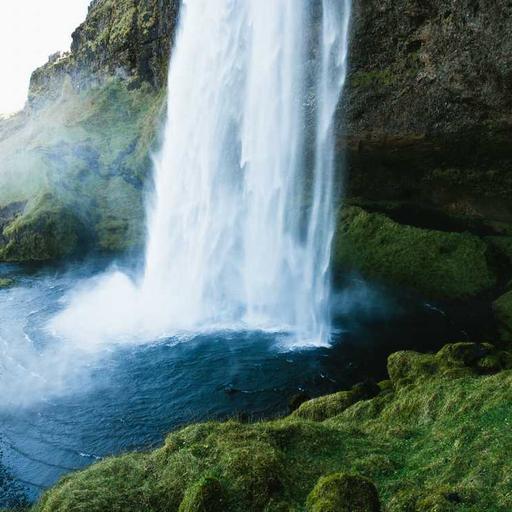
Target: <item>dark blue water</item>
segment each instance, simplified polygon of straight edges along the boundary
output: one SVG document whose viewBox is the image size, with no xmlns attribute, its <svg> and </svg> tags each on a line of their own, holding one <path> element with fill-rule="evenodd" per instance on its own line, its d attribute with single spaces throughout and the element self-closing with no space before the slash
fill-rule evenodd
<svg viewBox="0 0 512 512">
<path fill-rule="evenodd" d="M 354 278 L 347 281 L 337 293 L 334 306 L 337 330 L 330 349 L 284 350 L 279 334 L 225 332 L 191 337 L 186 340 L 168 339 L 145 345 L 108 347 L 91 357 L 57 346 L 45 330 L 46 321 L 62 307 L 60 299 L 78 280 L 99 270 L 102 264 L 71 268 L 22 269 L 6 266 L 0 267 L 0 274 L 16 275 L 17 286 L 0 293 L 0 507 L 25 499 L 32 500 L 64 474 L 92 463 L 106 456 L 136 449 L 146 449 L 161 443 L 166 433 L 188 423 L 214 418 L 221 419 L 243 414 L 253 418 L 270 417 L 286 413 L 289 398 L 299 391 L 315 396 L 346 388 L 369 377 L 378 380 L 386 377 L 385 363 L 388 353 L 405 348 L 433 350 L 449 340 L 466 338 L 465 326 L 434 305 L 412 296 L 375 287 Z"/>
</svg>

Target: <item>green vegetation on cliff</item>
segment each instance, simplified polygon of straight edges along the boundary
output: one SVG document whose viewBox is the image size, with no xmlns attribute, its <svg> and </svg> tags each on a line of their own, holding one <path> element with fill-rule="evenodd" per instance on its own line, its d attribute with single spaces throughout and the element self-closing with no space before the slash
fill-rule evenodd
<svg viewBox="0 0 512 512">
<path fill-rule="evenodd" d="M 33 510 L 40 512 L 127 510 L 134 511 L 293 511 L 338 512 L 349 502 L 353 507 L 346 510 L 375 511 L 378 505 L 371 481 L 376 485 L 384 509 L 391 512 L 470 511 L 509 511 L 512 507 L 512 462 L 504 455 L 512 450 L 512 403 L 509 398 L 512 379 L 512 355 L 485 344 L 462 343 L 447 346 L 435 355 L 401 352 L 391 355 L 388 365 L 391 382 L 382 385 L 383 391 L 372 398 L 359 394 L 361 400 L 354 402 L 339 394 L 306 402 L 290 417 L 250 424 L 233 421 L 193 425 L 169 435 L 161 448 L 149 453 L 135 453 L 105 460 L 83 471 L 64 477 L 58 485 L 45 494 Z"/>
<path fill-rule="evenodd" d="M 69 256 L 86 244 L 108 251 L 118 251 L 132 248 L 142 242 L 144 217 L 143 188 L 146 177 L 151 168 L 150 152 L 155 146 L 157 131 L 164 109 L 164 95 L 145 85 L 130 92 L 122 81 L 112 80 L 99 87 L 76 93 L 71 87 L 64 87 L 60 100 L 43 108 L 33 115 L 19 114 L 28 117 L 22 122 L 16 119 L 6 121 L 0 134 L 0 260 L 10 261 L 48 260 Z"/>
<path fill-rule="evenodd" d="M 451 233 L 424 229 L 398 224 L 382 214 L 369 213 L 357 207 L 349 207 L 342 210 L 339 222 L 334 260 L 336 268 L 347 268 L 361 272 L 365 277 L 383 280 L 393 284 L 413 288 L 431 297 L 445 299 L 465 299 L 487 291 L 496 284 L 496 276 L 488 260 L 488 245 L 478 237 L 465 233 Z"/>
<path fill-rule="evenodd" d="M 502 340 L 508 342 L 512 342 L 512 291 L 510 291 L 499 298 L 494 302 L 493 307 L 496 319 L 499 327 Z"/>
</svg>

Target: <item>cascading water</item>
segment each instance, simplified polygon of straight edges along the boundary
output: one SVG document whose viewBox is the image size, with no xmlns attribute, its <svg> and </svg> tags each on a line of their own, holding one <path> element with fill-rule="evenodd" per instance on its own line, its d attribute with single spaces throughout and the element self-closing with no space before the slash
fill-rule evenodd
<svg viewBox="0 0 512 512">
<path fill-rule="evenodd" d="M 183 0 L 180 24 L 169 72 L 168 116 L 162 151 L 155 160 L 155 191 L 148 213 L 148 236 L 145 271 L 137 284 L 120 272 L 107 275 L 96 286 L 75 296 L 66 310 L 54 319 L 51 326 L 61 335 L 81 333 L 86 338 L 146 338 L 207 329 L 270 329 L 291 333 L 296 343 L 318 345 L 329 342 L 330 326 L 329 302 L 330 286 L 329 266 L 333 229 L 334 116 L 346 76 L 350 0 L 323 0 L 319 27 L 314 14 L 320 3 L 306 0 Z"/>
</svg>

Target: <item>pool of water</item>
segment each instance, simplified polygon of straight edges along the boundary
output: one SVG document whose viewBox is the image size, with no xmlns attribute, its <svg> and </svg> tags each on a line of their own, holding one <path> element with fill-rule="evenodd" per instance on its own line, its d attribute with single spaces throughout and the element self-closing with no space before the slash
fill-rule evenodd
<svg viewBox="0 0 512 512">
<path fill-rule="evenodd" d="M 450 340 L 466 338 L 465 326 L 448 315 L 438 306 L 407 294 L 392 292 L 353 278 L 347 279 L 334 298 L 335 331 L 331 348 L 295 350 L 283 341 L 283 334 L 277 333 L 224 331 L 157 340 L 143 344 L 103 345 L 92 350 L 84 350 L 54 338 L 47 328 L 49 319 L 62 308 L 64 295 L 81 280 L 104 269 L 104 261 L 65 268 L 51 267 L 35 269 L 0 266 L 0 275 L 15 275 L 17 285 L 0 293 L 0 506 L 7 506 L 24 499 L 33 500 L 65 473 L 81 468 L 106 456 L 136 449 L 146 449 L 161 443 L 166 433 L 190 422 L 214 418 L 225 418 L 243 414 L 255 419 L 287 413 L 288 399 L 299 391 L 315 396 L 346 388 L 363 379 L 384 379 L 387 354 L 402 348 L 433 350 Z"/>
</svg>

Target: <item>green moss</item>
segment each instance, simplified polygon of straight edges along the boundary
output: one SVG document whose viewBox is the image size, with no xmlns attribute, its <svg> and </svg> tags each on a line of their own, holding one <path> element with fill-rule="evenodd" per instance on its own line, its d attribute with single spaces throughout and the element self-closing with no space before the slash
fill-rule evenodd
<svg viewBox="0 0 512 512">
<path fill-rule="evenodd" d="M 179 512 L 224 512 L 226 504 L 225 495 L 222 485 L 217 479 L 210 477 L 206 477 L 189 488 L 179 508 Z"/>
<path fill-rule="evenodd" d="M 215 506 L 222 501 L 225 512 L 263 511 L 267 512 L 302 511 L 307 505 L 312 510 L 324 510 L 337 500 L 350 503 L 351 495 L 344 494 L 339 475 L 323 480 L 324 475 L 357 473 L 375 482 L 384 509 L 397 512 L 442 510 L 507 512 L 512 509 L 512 461 L 505 455 L 512 450 L 512 403 L 510 399 L 512 371 L 503 370 L 490 376 L 482 373 L 479 365 L 490 357 L 507 358 L 491 345 L 462 343 L 448 346 L 436 354 L 422 355 L 405 351 L 390 358 L 389 365 L 393 387 L 371 399 L 359 401 L 321 422 L 308 420 L 295 414 L 282 419 L 251 424 L 213 422 L 191 426 L 167 436 L 164 446 L 154 451 L 105 460 L 85 470 L 65 477 L 57 486 L 46 493 L 34 510 L 42 512 L 126 510 L 145 512 L 171 512 L 181 510 L 198 510 L 212 499 Z M 370 483 L 361 486 L 372 495 Z M 361 483 L 357 483 L 349 486 L 352 491 Z"/>
<path fill-rule="evenodd" d="M 50 194 L 45 194 L 27 208 L 25 214 L 16 218 L 3 229 L 3 236 L 6 242 L 0 249 L 0 260 L 9 261 L 38 261 L 56 259 L 72 255 L 79 249 L 79 234 L 83 226 L 74 213 L 64 206 Z"/>
<path fill-rule="evenodd" d="M 395 76 L 391 69 L 387 68 L 382 70 L 375 70 L 366 72 L 360 71 L 353 74 L 351 78 L 351 85 L 355 88 L 364 88 L 387 87 L 393 85 L 396 80 Z"/>
<path fill-rule="evenodd" d="M 35 509 L 42 512 L 52 511 L 65 512 L 72 510 L 80 512 L 115 510 L 152 510 L 152 501 L 155 495 L 153 488 L 147 485 L 148 479 L 155 476 L 154 472 L 156 468 L 149 457 L 139 454 L 133 454 L 117 458 L 108 459 L 93 466 L 89 469 L 64 478 L 54 492 L 45 495 Z M 180 501 L 169 499 L 169 503 L 177 510 Z M 160 498 L 165 499 L 166 495 Z"/>
<path fill-rule="evenodd" d="M 495 301 L 493 305 L 494 314 L 499 325 L 502 340 L 508 342 L 512 342 L 512 291 L 502 296 Z"/>
<path fill-rule="evenodd" d="M 12 287 L 15 283 L 16 282 L 12 279 L 8 278 L 0 278 L 0 289 L 3 289 Z"/>
<path fill-rule="evenodd" d="M 355 403 L 359 401 L 372 398 L 380 392 L 380 388 L 376 385 L 369 382 L 354 386 L 350 391 L 343 391 L 330 395 L 307 401 L 300 406 L 293 414 L 294 416 L 315 421 L 323 421 L 328 418 L 336 416 Z"/>
<path fill-rule="evenodd" d="M 157 134 L 165 109 L 165 94 L 146 85 L 130 91 L 120 80 L 111 80 L 100 87 L 77 93 L 71 89 L 57 101 L 39 110 L 37 117 L 21 120 L 0 132 L 0 208 L 16 201 L 29 203 L 23 212 L 4 229 L 7 240 L 0 242 L 0 260 L 13 260 L 62 258 L 69 255 L 78 241 L 73 239 L 73 225 L 79 219 L 82 224 L 80 237 L 97 248 L 108 251 L 120 251 L 140 246 L 143 240 L 144 209 L 143 202 L 144 183 L 152 167 L 150 153 L 157 143 Z M 41 198 L 52 197 L 52 204 L 40 205 Z M 47 242 L 43 239 L 48 233 L 51 239 Z"/>
<path fill-rule="evenodd" d="M 392 381 L 388 379 L 386 380 L 384 380 L 378 383 L 378 385 L 382 392 L 391 391 L 392 391 L 393 387 L 392 386 Z"/>
<path fill-rule="evenodd" d="M 430 379 L 434 376 L 452 379 L 463 377 L 476 373 L 495 373 L 505 369 L 512 368 L 508 352 L 500 351 L 492 345 L 487 343 L 481 344 L 467 342 L 447 345 L 436 354 L 421 354 L 410 351 L 403 351 L 392 354 L 388 359 L 388 371 L 394 388 L 400 387 L 426 379 Z"/>
<path fill-rule="evenodd" d="M 307 508 L 308 512 L 380 512 L 380 505 L 378 495 L 373 483 L 367 479 L 356 475 L 338 473 L 326 476 L 321 478 L 307 499 Z"/>
<path fill-rule="evenodd" d="M 382 214 L 373 214 L 356 207 L 348 207 L 341 212 L 338 228 L 334 259 L 335 271 L 340 273 L 347 268 L 361 272 L 364 276 L 415 289 L 428 296 L 445 299 L 460 299 L 472 297 L 482 293 L 494 286 L 496 282 L 496 276 L 487 259 L 488 247 L 480 238 L 469 234 L 451 233 L 422 229 L 398 224 Z"/>
</svg>

